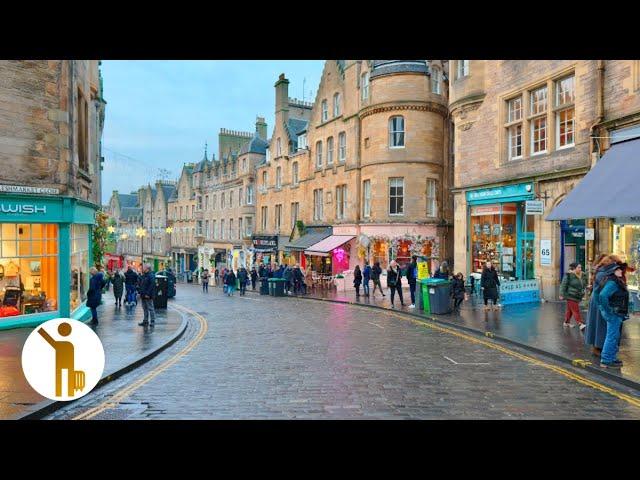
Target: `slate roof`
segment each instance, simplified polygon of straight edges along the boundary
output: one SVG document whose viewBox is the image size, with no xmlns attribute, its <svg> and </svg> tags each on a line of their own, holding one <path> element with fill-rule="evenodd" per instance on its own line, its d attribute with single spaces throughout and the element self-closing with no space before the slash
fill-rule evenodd
<svg viewBox="0 0 640 480">
<path fill-rule="evenodd" d="M 292 147 L 293 151 L 297 151 L 298 137 L 302 132 L 306 131 L 308 125 L 308 121 L 300 119 L 293 118 L 289 118 L 289 119 L 286 125 L 289 136 L 292 143 Z"/>
<path fill-rule="evenodd" d="M 164 199 L 165 203 L 170 199 L 177 190 L 175 185 L 161 185 L 162 190 L 164 195 Z"/>
<path fill-rule="evenodd" d="M 132 207 L 136 206 L 137 204 L 138 198 L 136 194 L 118 194 L 118 200 L 121 208 Z"/>
<path fill-rule="evenodd" d="M 266 150 L 268 146 L 267 141 L 259 137 L 257 133 L 256 133 L 253 138 L 244 144 L 241 149 L 239 153 L 241 155 L 248 153 L 253 153 L 266 154 Z"/>
<path fill-rule="evenodd" d="M 428 74 L 429 72 L 426 60 L 374 60 L 372 70 L 370 76 L 371 79 L 381 76 L 400 73 L 417 73 Z"/>
<path fill-rule="evenodd" d="M 132 217 L 141 217 L 142 215 L 142 208 L 138 207 L 127 207 L 121 209 L 121 213 L 120 215 L 121 219 L 126 220 L 127 220 Z"/>
</svg>

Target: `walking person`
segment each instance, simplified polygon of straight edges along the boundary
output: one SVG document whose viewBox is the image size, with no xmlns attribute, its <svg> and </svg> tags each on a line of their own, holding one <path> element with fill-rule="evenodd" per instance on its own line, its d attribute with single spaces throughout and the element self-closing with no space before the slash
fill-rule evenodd
<svg viewBox="0 0 640 480">
<path fill-rule="evenodd" d="M 116 307 L 121 307 L 125 278 L 119 269 L 116 270 L 111 280 L 113 287 L 113 291 L 116 303 Z"/>
<path fill-rule="evenodd" d="M 101 303 L 102 290 L 105 285 L 104 274 L 95 267 L 91 267 L 90 272 L 90 277 L 89 288 L 87 295 L 86 305 L 90 308 L 92 316 L 91 324 L 98 324 L 98 319 L 97 308 Z"/>
<path fill-rule="evenodd" d="M 481 276 L 481 289 L 483 290 L 484 308 L 485 311 L 489 310 L 488 301 L 491 300 L 493 309 L 498 310 L 497 304 L 498 294 L 498 287 L 500 283 L 497 272 L 494 267 L 491 261 L 487 261 Z"/>
<path fill-rule="evenodd" d="M 208 289 L 210 276 L 208 269 L 204 269 L 202 272 L 201 279 L 202 283 L 203 293 L 206 292 L 208 293 Z"/>
<path fill-rule="evenodd" d="M 138 275 L 133 269 L 130 264 L 125 274 L 125 283 L 126 295 L 125 304 L 131 306 L 137 303 L 137 295 L 136 291 L 138 282 Z"/>
<path fill-rule="evenodd" d="M 379 262 L 375 262 L 373 269 L 372 267 L 371 277 L 373 284 L 373 292 L 372 296 L 375 297 L 376 287 L 378 287 L 383 297 L 386 296 L 382 289 L 381 284 L 380 277 L 382 273 L 382 270 Z"/>
<path fill-rule="evenodd" d="M 592 347 L 592 354 L 596 357 L 600 357 L 605 341 L 607 330 L 607 323 L 600 310 L 598 302 L 598 298 L 601 288 L 599 284 L 605 278 L 612 275 L 617 267 L 618 262 L 622 262 L 620 258 L 614 255 L 605 255 L 594 267 L 595 272 L 591 287 L 591 295 L 588 309 L 585 333 L 585 344 Z"/>
<path fill-rule="evenodd" d="M 356 297 L 359 298 L 360 296 L 360 286 L 362 282 L 362 273 L 359 265 L 356 265 L 354 272 L 354 286 L 356 290 Z"/>
<path fill-rule="evenodd" d="M 252 287 L 252 290 L 255 291 L 258 277 L 258 274 L 254 265 L 251 270 L 250 275 Z"/>
<path fill-rule="evenodd" d="M 229 297 L 233 296 L 233 293 L 235 289 L 236 283 L 236 276 L 233 271 L 233 269 L 229 269 L 227 273 L 225 278 L 225 282 L 227 289 L 227 294 Z"/>
<path fill-rule="evenodd" d="M 243 266 L 239 269 L 238 274 L 238 279 L 240 290 L 240 296 L 244 296 L 246 292 L 246 287 L 248 280 L 248 273 L 245 267 Z"/>
<path fill-rule="evenodd" d="M 371 277 L 371 268 L 368 261 L 365 264 L 362 274 L 363 274 L 363 292 L 366 297 L 369 297 L 370 293 L 370 289 L 369 284 Z"/>
<path fill-rule="evenodd" d="M 566 300 L 567 307 L 565 315 L 565 319 L 563 325 L 566 327 L 573 327 L 570 321 L 573 316 L 581 331 L 585 330 L 586 326 L 582 319 L 579 305 L 584 296 L 586 285 L 586 275 L 583 274 L 581 264 L 574 262 L 569 265 L 569 270 L 565 275 L 561 283 L 559 299 Z"/>
<path fill-rule="evenodd" d="M 283 278 L 285 281 L 284 287 L 285 289 L 285 293 L 291 293 L 292 281 L 292 270 L 290 266 L 288 265 L 287 264 L 283 271 Z"/>
<path fill-rule="evenodd" d="M 416 289 L 417 279 L 417 256 L 413 256 L 411 263 L 407 265 L 406 277 L 410 288 L 411 304 L 408 308 L 415 308 Z"/>
<path fill-rule="evenodd" d="M 401 270 L 395 260 L 391 261 L 389 269 L 387 271 L 387 284 L 391 291 L 391 308 L 395 308 L 394 303 L 394 296 L 396 292 L 397 292 L 401 302 L 401 306 L 405 306 L 403 299 L 402 288 L 402 281 L 401 283 L 402 274 Z"/>
<path fill-rule="evenodd" d="M 599 283 L 598 305 L 599 309 L 607 324 L 606 335 L 601 355 L 601 367 L 608 368 L 619 368 L 623 366 L 623 362 L 617 358 L 618 353 L 622 322 L 628 318 L 629 294 L 626 283 L 623 281 L 624 270 L 622 265 L 616 263 L 612 275 L 610 274 L 601 279 Z"/>
<path fill-rule="evenodd" d="M 454 307 L 453 305 L 454 312 L 460 312 L 460 306 L 464 299 L 465 295 L 465 288 L 464 275 L 460 272 L 453 277 L 451 285 L 451 295 L 454 302 Z"/>
<path fill-rule="evenodd" d="M 151 268 L 151 264 L 144 264 L 143 269 L 143 275 L 141 276 L 140 291 L 140 295 L 144 314 L 142 322 L 137 325 L 141 326 L 153 326 L 155 323 L 155 314 L 154 301 L 156 294 L 155 275 Z"/>
<path fill-rule="evenodd" d="M 217 288 L 219 285 L 219 269 L 216 267 L 214 271 L 213 277 L 214 281 L 214 284 Z"/>
</svg>

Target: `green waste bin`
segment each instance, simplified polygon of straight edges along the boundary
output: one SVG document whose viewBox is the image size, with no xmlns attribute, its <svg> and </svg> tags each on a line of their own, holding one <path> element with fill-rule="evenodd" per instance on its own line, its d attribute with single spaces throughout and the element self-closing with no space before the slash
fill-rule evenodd
<svg viewBox="0 0 640 480">
<path fill-rule="evenodd" d="M 419 279 L 422 302 L 421 309 L 427 314 L 431 313 L 430 301 L 429 290 L 428 292 L 429 287 L 429 283 L 428 283 L 430 279 L 424 279 L 420 280 Z"/>
<path fill-rule="evenodd" d="M 429 278 L 426 282 L 428 292 L 430 311 L 433 314 L 447 314 L 451 312 L 450 287 L 450 281 L 442 279 Z"/>
<path fill-rule="evenodd" d="M 273 278 L 269 278 L 268 281 L 268 289 L 269 293 L 267 293 L 271 296 L 275 296 L 275 279 Z"/>
<path fill-rule="evenodd" d="M 423 287 L 427 279 L 421 279 L 417 280 L 416 291 L 416 304 L 421 312 L 425 310 L 425 304 L 424 300 L 425 296 L 423 293 Z M 427 301 L 428 306 L 428 295 L 426 295 Z"/>
<path fill-rule="evenodd" d="M 260 295 L 269 295 L 269 287 L 268 278 L 266 277 L 260 277 Z"/>
<path fill-rule="evenodd" d="M 286 282 L 286 280 L 281 278 L 276 278 L 271 280 L 274 285 L 274 292 L 273 296 L 280 297 L 286 296 L 285 295 L 285 289 L 284 289 Z"/>
</svg>

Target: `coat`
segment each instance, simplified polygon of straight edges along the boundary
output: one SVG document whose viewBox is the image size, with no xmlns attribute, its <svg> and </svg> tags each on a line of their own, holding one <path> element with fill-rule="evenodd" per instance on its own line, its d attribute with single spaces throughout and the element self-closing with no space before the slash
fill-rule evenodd
<svg viewBox="0 0 640 480">
<path fill-rule="evenodd" d="M 583 299 L 586 286 L 586 275 L 583 273 L 580 279 L 575 273 L 569 272 L 563 278 L 560 288 L 560 295 L 566 299 L 579 302 Z"/>
<path fill-rule="evenodd" d="M 390 288 L 394 288 L 397 286 L 401 287 L 401 283 L 402 273 L 399 266 L 395 272 L 391 267 L 387 271 L 387 284 Z"/>
<path fill-rule="evenodd" d="M 371 279 L 375 281 L 379 280 L 381 275 L 382 271 L 381 267 L 377 266 L 374 266 L 372 269 L 371 275 Z"/>
<path fill-rule="evenodd" d="M 497 272 L 495 268 L 489 269 L 485 267 L 483 270 L 481 277 L 481 286 L 484 290 L 483 295 L 485 299 L 490 299 L 497 300 L 498 296 L 498 287 L 500 283 Z"/>
<path fill-rule="evenodd" d="M 240 283 L 241 284 L 246 284 L 248 280 L 248 272 L 245 270 L 247 269 L 240 269 L 238 272 L 238 276 L 237 276 Z"/>
<path fill-rule="evenodd" d="M 599 283 L 603 278 L 612 274 L 617 267 L 616 263 L 599 268 L 596 272 L 592 288 L 592 294 L 589 303 L 584 340 L 586 345 L 591 345 L 602 350 L 605 340 L 607 327 L 607 323 L 600 310 L 599 305 L 599 296 L 600 290 Z"/>
<path fill-rule="evenodd" d="M 156 295 L 155 275 L 151 270 L 141 276 L 140 289 L 140 294 L 142 299 L 154 299 Z"/>
<path fill-rule="evenodd" d="M 112 285 L 113 283 L 113 288 L 114 296 L 117 297 L 121 297 L 123 294 L 124 284 L 125 280 L 124 276 L 120 273 L 118 274 L 114 274 L 114 275 L 111 280 Z"/>
<path fill-rule="evenodd" d="M 132 269 L 126 271 L 124 275 L 125 279 L 125 284 L 127 285 L 136 286 L 138 283 L 138 274 Z"/>
<path fill-rule="evenodd" d="M 358 269 L 354 271 L 354 286 L 358 287 L 361 285 L 362 281 L 362 272 Z"/>
<path fill-rule="evenodd" d="M 234 271 L 229 271 L 227 275 L 225 277 L 225 284 L 229 286 L 235 287 L 236 285 L 236 275 L 232 272 Z"/>
<path fill-rule="evenodd" d="M 416 275 L 417 263 L 413 262 L 407 266 L 407 270 L 406 277 L 409 284 L 410 285 L 415 285 L 417 280 Z"/>
<path fill-rule="evenodd" d="M 451 296 L 455 299 L 461 300 L 464 299 L 465 289 L 465 284 L 464 280 L 454 277 L 451 284 Z"/>
<path fill-rule="evenodd" d="M 87 293 L 87 298 L 86 305 L 91 308 L 95 308 L 100 305 L 101 301 L 102 290 L 106 282 L 104 279 L 104 276 L 102 272 L 98 272 L 91 277 L 89 284 L 89 289 Z"/>
<path fill-rule="evenodd" d="M 372 274 L 371 267 L 368 265 L 366 265 L 363 270 L 363 279 L 365 284 L 369 282 L 371 277 L 371 272 Z"/>
</svg>

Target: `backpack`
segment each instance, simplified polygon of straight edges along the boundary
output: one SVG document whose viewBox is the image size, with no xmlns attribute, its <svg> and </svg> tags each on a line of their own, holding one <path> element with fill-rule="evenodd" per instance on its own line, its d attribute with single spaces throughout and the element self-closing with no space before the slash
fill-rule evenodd
<svg viewBox="0 0 640 480">
<path fill-rule="evenodd" d="M 613 280 L 620 288 L 609 298 L 609 304 L 615 314 L 622 316 L 627 316 L 629 312 L 629 295 L 626 286 L 613 274 L 612 274 L 602 278 L 598 285 L 600 292 L 609 280 Z"/>
</svg>

